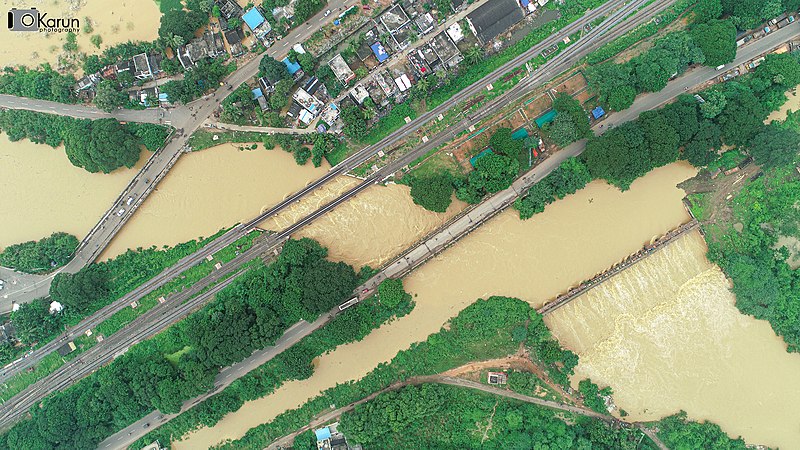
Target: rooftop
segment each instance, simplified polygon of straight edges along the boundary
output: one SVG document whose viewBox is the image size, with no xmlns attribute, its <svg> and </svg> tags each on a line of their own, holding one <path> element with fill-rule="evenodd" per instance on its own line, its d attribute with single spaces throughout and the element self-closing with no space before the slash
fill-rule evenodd
<svg viewBox="0 0 800 450">
<path fill-rule="evenodd" d="M 380 16 L 380 20 L 391 34 L 393 33 L 410 21 L 407 15 L 399 5 L 395 4 Z"/>
<path fill-rule="evenodd" d="M 253 8 L 246 12 L 242 17 L 244 21 L 251 30 L 254 30 L 265 22 L 266 20 L 257 8 L 253 7 Z"/>
<path fill-rule="evenodd" d="M 524 12 L 516 0 L 490 0 L 482 5 L 466 16 L 472 27 L 474 32 L 480 41 L 485 44 L 491 41 L 512 26 L 520 21 L 524 18 Z"/>
</svg>

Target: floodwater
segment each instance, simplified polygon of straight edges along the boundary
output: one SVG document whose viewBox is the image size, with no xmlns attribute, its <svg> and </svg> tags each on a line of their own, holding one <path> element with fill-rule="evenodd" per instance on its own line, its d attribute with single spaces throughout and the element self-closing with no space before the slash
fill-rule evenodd
<svg viewBox="0 0 800 450">
<path fill-rule="evenodd" d="M 37 8 L 40 12 L 48 14 L 48 18 L 78 18 L 81 22 L 81 30 L 78 34 L 79 53 L 95 54 L 110 46 L 127 41 L 152 41 L 158 37 L 157 32 L 160 21 L 160 13 L 155 0 L 2 0 L 2 10 Z M 66 33 L 10 32 L 4 34 L 3 44 L 0 48 L 0 59 L 2 66 L 23 65 L 34 67 L 46 62 L 56 68 L 59 55 L 63 53 L 62 47 L 66 39 Z M 99 49 L 90 43 L 90 35 L 100 34 L 103 41 Z M 91 34 L 85 33 L 87 16 L 90 20 L 93 30 Z"/>
<path fill-rule="evenodd" d="M 327 165 L 316 169 L 310 163 L 299 167 L 290 154 L 279 149 L 265 150 L 261 146 L 256 150 L 241 151 L 234 144 L 224 144 L 212 148 L 183 155 L 157 188 L 139 208 L 101 256 L 100 260 L 115 257 L 130 248 L 170 245 L 212 235 L 219 230 L 251 218 L 322 175 L 328 170 Z"/>
<path fill-rule="evenodd" d="M 785 92 L 785 94 L 788 100 L 782 105 L 780 109 L 771 113 L 765 121 L 767 124 L 775 120 L 782 121 L 786 119 L 789 111 L 798 111 L 800 108 L 800 96 L 792 90 Z"/>
<path fill-rule="evenodd" d="M 39 239 L 57 231 L 64 231 L 82 239 L 100 219 L 112 203 L 152 153 L 145 151 L 137 166 L 132 169 L 119 169 L 110 174 L 92 174 L 70 163 L 63 147 L 55 148 L 25 140 L 10 142 L 3 133 L 0 137 L 0 167 L 4 168 L 0 177 L 0 248 L 19 242 Z"/>
<path fill-rule="evenodd" d="M 175 449 L 206 448 L 223 440 L 240 438 L 250 428 L 271 420 L 283 411 L 297 407 L 324 390 L 346 381 L 359 379 L 382 362 L 388 361 L 399 351 L 439 330 L 444 323 L 478 298 L 493 295 L 517 296 L 538 306 L 561 292 L 601 271 L 639 249 L 646 243 L 689 219 L 681 203 L 684 193 L 675 185 L 695 174 L 694 168 L 678 163 L 655 170 L 633 184 L 625 194 L 602 182 L 594 182 L 578 193 L 547 207 L 546 211 L 527 221 L 520 221 L 512 209 L 502 213 L 408 276 L 405 281 L 406 289 L 415 295 L 416 307 L 412 313 L 374 331 L 360 342 L 344 345 L 317 359 L 314 375 L 306 380 L 288 383 L 271 395 L 247 403 L 238 411 L 228 415 L 214 427 L 200 429 L 186 436 L 186 440 L 173 443 Z M 366 241 L 378 238 L 385 230 L 377 228 L 360 237 Z M 333 252 L 345 253 L 336 247 L 337 242 L 326 242 Z"/>
<path fill-rule="evenodd" d="M 464 208 L 466 204 L 455 199 L 445 213 L 434 213 L 414 204 L 407 186 L 394 184 L 385 186 L 377 185 L 368 188 L 352 199 L 300 230 L 294 237 L 308 237 L 316 240 L 329 248 L 330 259 L 345 261 L 357 268 L 366 265 L 376 269 L 404 251 L 418 240 L 435 230 Z M 285 228 L 334 198 L 346 190 L 358 184 L 358 180 L 348 177 L 342 177 L 331 182 L 331 187 L 310 198 L 307 203 L 304 199 L 296 207 L 269 221 L 269 229 L 278 230 Z"/>
<path fill-rule="evenodd" d="M 578 353 L 581 358 L 573 382 L 588 377 L 601 385 L 613 387 L 615 404 L 630 414 L 628 419 L 636 421 L 653 420 L 683 410 L 694 420 L 710 420 L 718 424 L 731 436 L 742 436 L 750 444 L 760 444 L 775 448 L 800 448 L 800 391 L 796 388 L 800 375 L 800 355 L 787 353 L 783 341 L 775 335 L 768 323 L 741 314 L 734 306 L 735 298 L 722 271 L 706 259 L 706 245 L 698 231 L 688 234 L 546 317 L 545 321 L 562 344 Z"/>
</svg>

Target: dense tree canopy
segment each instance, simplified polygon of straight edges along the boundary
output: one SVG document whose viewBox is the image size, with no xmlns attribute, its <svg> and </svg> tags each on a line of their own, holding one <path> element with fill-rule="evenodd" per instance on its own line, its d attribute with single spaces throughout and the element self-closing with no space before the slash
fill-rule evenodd
<svg viewBox="0 0 800 450">
<path fill-rule="evenodd" d="M 577 158 L 569 158 L 547 176 L 532 186 L 526 194 L 515 201 L 514 206 L 519 212 L 522 219 L 527 219 L 538 213 L 542 212 L 547 204 L 573 193 L 582 188 L 591 181 L 592 177 L 587 167 Z"/>
<path fill-rule="evenodd" d="M 749 152 L 757 162 L 765 168 L 771 168 L 791 165 L 798 159 L 798 155 L 800 151 L 800 134 L 795 130 L 783 127 L 773 123 L 766 127 L 749 142 Z"/>
<path fill-rule="evenodd" d="M 128 95 L 124 92 L 118 89 L 117 84 L 110 80 L 103 80 L 98 85 L 96 89 L 96 94 L 94 100 L 94 104 L 100 109 L 109 112 L 123 106 L 128 100 Z"/>
<path fill-rule="evenodd" d="M 558 112 L 552 123 L 547 126 L 545 131 L 552 140 L 559 146 L 563 147 L 569 144 L 589 136 L 590 132 L 590 124 L 586 113 L 580 103 L 572 97 L 563 93 L 557 96 L 553 102 L 553 109 Z"/>
<path fill-rule="evenodd" d="M 51 337 L 59 331 L 61 327 L 59 314 L 49 314 L 49 303 L 43 299 L 38 299 L 31 302 L 20 305 L 19 309 L 11 314 L 11 321 L 14 325 L 18 339 L 25 344 L 31 344 Z"/>
<path fill-rule="evenodd" d="M 174 102 L 187 103 L 203 95 L 206 91 L 217 88 L 220 82 L 226 76 L 236 68 L 234 63 L 226 65 L 222 58 L 217 58 L 210 61 L 206 60 L 201 60 L 192 68 L 186 71 L 185 75 L 183 80 L 171 80 L 160 87 L 161 91 L 167 94 L 170 101 Z"/>
<path fill-rule="evenodd" d="M 705 56 L 705 65 L 715 67 L 733 61 L 736 55 L 736 28 L 731 20 L 712 20 L 705 23 L 699 24 L 693 27 L 691 31 L 691 36 L 694 41 L 700 48 Z"/>
<path fill-rule="evenodd" d="M 194 36 L 195 31 L 209 21 L 207 15 L 197 11 L 188 11 L 181 9 L 173 9 L 166 12 L 162 15 L 159 30 L 159 36 L 163 41 L 172 44 L 174 36 L 179 36 L 185 44 L 190 41 Z"/>
<path fill-rule="evenodd" d="M 6 67 L 0 75 L 0 93 L 32 98 L 48 100 L 64 103 L 72 103 L 77 100 L 73 88 L 76 81 L 72 74 L 63 75 L 53 70 L 49 64 L 44 64 L 36 69 L 30 69 L 23 67 L 16 68 Z"/>
<path fill-rule="evenodd" d="M 453 187 L 451 177 L 448 173 L 442 173 L 416 178 L 412 181 L 410 194 L 415 203 L 430 211 L 442 213 L 446 211 L 452 201 Z"/>
<path fill-rule="evenodd" d="M 402 279 L 385 279 L 378 287 L 378 296 L 381 303 L 393 308 L 403 302 L 409 301 L 412 297 L 404 290 Z"/>
<path fill-rule="evenodd" d="M 349 137 L 353 139 L 358 139 L 363 137 L 367 132 L 367 123 L 363 112 L 356 106 L 345 106 L 341 112 L 341 118 L 344 124 L 343 131 Z"/>
<path fill-rule="evenodd" d="M 57 301 L 66 307 L 75 309 L 80 312 L 84 312 L 97 301 L 106 297 L 109 293 L 110 274 L 107 266 L 94 264 L 74 274 L 59 273 L 54 278 L 49 291 L 51 299 Z"/>
<path fill-rule="evenodd" d="M 272 83 L 276 83 L 279 81 L 287 78 L 291 78 L 287 66 L 281 62 L 268 55 L 264 55 L 259 63 L 259 76 L 267 77 Z"/>
<path fill-rule="evenodd" d="M 0 255 L 0 264 L 24 272 L 35 273 L 46 272 L 66 264 L 77 247 L 79 242 L 75 236 L 61 232 L 57 232 L 38 241 L 30 241 L 6 247 Z"/>
</svg>

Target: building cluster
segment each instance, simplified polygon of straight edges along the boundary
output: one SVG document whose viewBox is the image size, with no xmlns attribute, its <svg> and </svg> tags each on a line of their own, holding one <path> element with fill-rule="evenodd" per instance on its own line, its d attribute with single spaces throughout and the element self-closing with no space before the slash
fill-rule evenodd
<svg viewBox="0 0 800 450">
<path fill-rule="evenodd" d="M 339 431 L 338 428 L 339 423 L 336 422 L 315 430 L 318 450 L 361 450 L 363 446 L 356 444 L 349 444 L 344 434 Z"/>
<path fill-rule="evenodd" d="M 376 106 L 386 107 L 393 101 L 400 102 L 404 100 L 407 91 L 419 80 L 436 72 L 449 70 L 457 66 L 463 59 L 462 49 L 485 45 L 538 9 L 547 4 L 549 0 L 491 0 L 467 14 L 465 20 L 441 27 L 422 1 L 414 0 L 400 0 L 363 26 L 359 35 L 364 36 L 355 52 L 358 60 L 351 60 L 352 67 L 340 53 L 334 55 L 326 62 L 342 85 L 352 86 L 343 102 L 353 102 L 360 105 L 370 98 Z M 356 83 L 356 70 L 353 66 L 366 68 L 370 74 Z M 462 0 L 452 2 L 453 13 L 463 10 L 469 5 Z"/>
<path fill-rule="evenodd" d="M 238 21 L 244 24 L 255 39 L 267 46 L 271 44 L 270 35 L 272 28 L 259 7 L 253 7 L 245 11 L 236 0 L 215 0 L 221 15 L 216 21 L 212 21 L 202 34 L 188 42 L 173 49 L 174 56 L 185 71 L 195 67 L 199 61 L 229 55 L 237 57 L 245 53 L 246 49 L 245 41 L 249 38 L 241 26 L 231 26 L 231 22 Z M 98 83 L 102 80 L 117 80 L 121 73 L 130 73 L 135 81 L 146 82 L 167 76 L 160 67 L 164 57 L 161 53 L 150 52 L 137 55 L 132 58 L 108 65 L 98 72 L 84 76 L 75 83 L 74 89 L 81 97 L 88 100 L 92 98 Z M 155 106 L 169 102 L 166 95 L 159 92 L 156 85 L 140 88 L 134 87 L 129 90 L 130 100 L 146 106 Z M 286 6 L 275 8 L 272 13 L 288 19 L 293 16 L 293 2 Z"/>
</svg>

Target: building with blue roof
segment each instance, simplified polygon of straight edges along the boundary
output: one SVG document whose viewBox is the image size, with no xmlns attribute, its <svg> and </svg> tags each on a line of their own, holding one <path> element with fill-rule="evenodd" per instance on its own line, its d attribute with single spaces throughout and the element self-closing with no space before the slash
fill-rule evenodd
<svg viewBox="0 0 800 450">
<path fill-rule="evenodd" d="M 254 88 L 256 89 L 252 89 L 252 91 L 253 99 L 255 100 L 261 97 L 263 97 L 263 92 L 261 88 Z"/>
<path fill-rule="evenodd" d="M 605 115 L 605 111 L 604 110 L 601 106 L 598 106 L 591 111 L 591 112 L 594 119 L 596 120 L 600 118 Z"/>
<path fill-rule="evenodd" d="M 389 56 L 384 47 L 380 42 L 376 42 L 370 46 L 378 61 L 380 64 L 384 61 L 389 58 Z"/>
<path fill-rule="evenodd" d="M 261 25 L 266 21 L 265 17 L 260 13 L 257 8 L 253 7 L 253 8 L 246 12 L 242 17 L 243 20 L 247 25 L 253 31 Z"/>
<path fill-rule="evenodd" d="M 323 441 L 330 439 L 332 435 L 329 427 L 323 427 L 325 428 L 316 429 L 315 432 L 316 437 L 318 442 Z"/>
<path fill-rule="evenodd" d="M 287 57 L 282 60 L 282 61 L 286 66 L 290 74 L 293 75 L 301 69 L 301 67 L 299 63 L 295 62 L 291 62 Z"/>
</svg>

